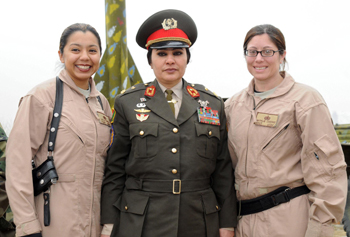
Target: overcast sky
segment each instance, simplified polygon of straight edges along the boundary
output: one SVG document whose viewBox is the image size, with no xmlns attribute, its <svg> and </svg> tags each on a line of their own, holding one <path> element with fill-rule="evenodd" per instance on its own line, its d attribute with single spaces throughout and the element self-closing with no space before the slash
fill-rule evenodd
<svg viewBox="0 0 350 237">
<path fill-rule="evenodd" d="M 191 49 L 191 59 L 184 78 L 191 83 L 201 83 L 222 97 L 229 97 L 246 87 L 252 78 L 247 70 L 242 48 L 244 37 L 249 29 L 258 24 L 271 24 L 279 28 L 285 36 L 287 48 L 288 71 L 296 81 L 307 84 L 317 89 L 323 96 L 327 103 L 335 123 L 350 123 L 350 82 L 349 63 L 350 21 L 348 15 L 348 0 L 286 0 L 266 1 L 251 0 L 247 1 L 219 0 L 214 1 L 180 0 L 173 1 L 155 0 L 126 0 L 128 46 L 144 82 L 153 81 L 154 75 L 147 63 L 146 51 L 138 46 L 135 41 L 137 30 L 146 18 L 157 11 L 165 9 L 179 9 L 189 14 L 197 24 L 198 32 L 198 39 Z M 100 34 L 105 51 L 105 4 L 103 0 L 69 0 L 51 1 L 3 0 L 0 4 L 1 45 L 0 50 L 0 121 L 9 133 L 16 113 L 19 100 L 33 87 L 41 82 L 54 77 L 57 73 L 59 39 L 62 32 L 67 26 L 77 22 L 88 23 L 95 27 Z"/>
</svg>

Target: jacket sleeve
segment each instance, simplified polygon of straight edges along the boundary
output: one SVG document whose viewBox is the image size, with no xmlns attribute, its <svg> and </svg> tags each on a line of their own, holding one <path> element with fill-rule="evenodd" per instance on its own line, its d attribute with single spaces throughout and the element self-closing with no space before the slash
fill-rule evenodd
<svg viewBox="0 0 350 237">
<path fill-rule="evenodd" d="M 311 191 L 309 195 L 309 200 L 311 204 L 309 215 L 309 222 L 306 237 L 314 237 L 333 236 L 333 228 L 330 223 L 340 222 L 343 216 L 347 193 L 347 184 L 346 165 L 340 143 L 335 132 L 330 114 L 326 105 L 322 102 L 316 102 L 308 107 L 297 104 L 296 113 L 297 122 L 300 128 L 302 143 L 301 160 L 301 164 L 305 182 L 308 187 Z"/>
<path fill-rule="evenodd" d="M 228 228 L 237 226 L 237 202 L 236 195 L 234 187 L 234 171 L 232 167 L 232 164 L 228 149 L 227 143 L 227 139 L 226 118 L 224 108 L 224 104 L 222 101 L 221 105 L 220 122 L 220 144 L 218 148 L 218 154 L 215 171 L 212 175 L 212 180 L 213 182 L 212 187 L 215 193 L 221 209 L 219 213 L 219 222 L 220 228 Z"/>
<path fill-rule="evenodd" d="M 232 100 L 232 96 L 231 98 L 225 101 L 225 111 L 226 119 L 227 129 L 228 133 L 236 132 L 234 131 L 229 131 L 230 123 L 230 115 Z M 228 148 L 232 163 L 234 170 L 238 162 L 238 159 L 235 153 L 235 148 L 234 150 L 233 142 L 228 139 L 227 141 L 228 145 Z"/>
<path fill-rule="evenodd" d="M 7 178 L 6 187 L 10 203 L 14 216 L 14 221 L 17 227 L 16 232 L 17 236 L 23 236 L 40 232 L 41 228 L 39 221 L 37 218 L 34 201 L 32 177 L 32 170 L 31 161 L 44 141 L 48 127 L 50 111 L 48 107 L 46 106 L 33 95 L 29 95 L 24 97 L 19 107 L 7 145 L 7 161 L 6 168 Z"/>
<path fill-rule="evenodd" d="M 114 133 L 114 139 L 110 149 L 107 156 L 105 168 L 105 172 L 104 179 L 102 184 L 101 207 L 101 224 L 106 224 L 119 223 L 119 210 L 116 208 L 119 207 L 120 198 L 122 194 L 124 188 L 125 180 L 125 162 L 129 154 L 131 145 L 129 133 L 129 125 L 124 114 L 122 105 L 120 101 L 120 97 L 116 97 L 114 108 L 116 113 L 113 125 Z M 116 225 L 115 228 L 119 228 Z"/>
</svg>

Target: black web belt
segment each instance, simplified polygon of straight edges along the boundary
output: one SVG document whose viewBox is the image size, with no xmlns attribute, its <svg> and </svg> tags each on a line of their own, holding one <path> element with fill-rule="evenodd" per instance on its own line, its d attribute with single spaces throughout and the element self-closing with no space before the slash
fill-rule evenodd
<svg viewBox="0 0 350 237">
<path fill-rule="evenodd" d="M 241 207 L 240 216 L 247 215 L 257 213 L 271 208 L 284 203 L 288 202 L 292 199 L 302 195 L 311 192 L 306 185 L 302 186 L 291 189 L 288 187 L 284 186 L 264 195 L 253 199 L 247 200 L 242 200 L 240 204 L 238 201 L 238 211 Z"/>
<path fill-rule="evenodd" d="M 207 189 L 211 187 L 211 183 L 209 178 L 205 179 L 193 180 L 182 180 L 178 179 L 168 180 L 161 180 L 139 179 L 131 177 L 128 177 L 125 183 L 126 188 L 130 190 L 139 190 L 151 192 L 169 192 L 175 194 L 179 194 L 182 192 L 190 192 L 199 191 Z"/>
</svg>

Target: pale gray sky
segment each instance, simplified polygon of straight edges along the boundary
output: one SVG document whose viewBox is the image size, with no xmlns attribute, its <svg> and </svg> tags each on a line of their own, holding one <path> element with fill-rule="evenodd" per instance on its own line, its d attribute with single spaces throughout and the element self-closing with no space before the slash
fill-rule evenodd
<svg viewBox="0 0 350 237">
<path fill-rule="evenodd" d="M 317 89 L 325 98 L 335 123 L 350 123 L 350 97 L 348 92 L 350 87 L 350 77 L 348 61 L 348 47 L 350 35 L 350 21 L 348 15 L 348 0 L 295 0 L 235 1 L 229 0 L 203 1 L 178 0 L 174 1 L 154 0 L 126 0 L 128 41 L 128 46 L 144 81 L 151 81 L 155 78 L 146 60 L 146 50 L 140 48 L 135 41 L 137 30 L 144 20 L 152 14 L 162 9 L 178 9 L 187 12 L 196 22 L 199 34 L 197 41 L 191 49 L 192 57 L 184 77 L 190 83 L 201 83 L 222 97 L 229 97 L 247 86 L 252 77 L 247 71 L 242 49 L 243 40 L 247 31 L 255 25 L 268 23 L 280 28 L 286 38 L 288 71 L 296 81 L 307 84 Z M 67 26 L 77 22 L 88 23 L 95 27 L 100 34 L 105 50 L 105 6 L 103 0 L 67 0 L 53 1 L 41 0 L 31 1 L 23 0 L 13 1 L 7 0 L 0 3 L 1 40 L 0 55 L 0 121 L 9 133 L 16 113 L 19 100 L 33 87 L 41 82 L 54 77 L 56 73 L 55 68 L 58 61 L 58 48 L 60 35 Z"/>
</svg>

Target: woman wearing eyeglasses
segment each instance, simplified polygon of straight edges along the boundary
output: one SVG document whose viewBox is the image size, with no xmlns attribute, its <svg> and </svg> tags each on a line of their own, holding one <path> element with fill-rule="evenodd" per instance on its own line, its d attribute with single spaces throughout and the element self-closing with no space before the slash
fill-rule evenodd
<svg viewBox="0 0 350 237">
<path fill-rule="evenodd" d="M 333 228 L 331 224 L 340 222 L 344 211 L 347 189 L 346 166 L 340 144 L 333 127 L 332 120 L 326 104 L 321 95 L 314 89 L 306 85 L 296 82 L 284 69 L 286 61 L 286 49 L 284 37 L 280 30 L 271 25 L 260 25 L 253 28 L 247 33 L 243 47 L 248 70 L 253 77 L 248 87 L 232 97 L 225 102 L 225 109 L 228 125 L 228 142 L 231 156 L 235 170 L 235 184 L 240 214 L 241 218 L 236 229 L 236 236 L 252 236 L 256 237 L 265 236 L 316 236 L 333 236 Z"/>
</svg>

